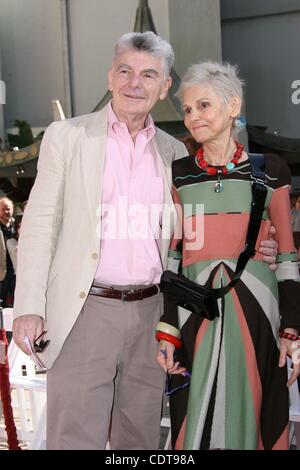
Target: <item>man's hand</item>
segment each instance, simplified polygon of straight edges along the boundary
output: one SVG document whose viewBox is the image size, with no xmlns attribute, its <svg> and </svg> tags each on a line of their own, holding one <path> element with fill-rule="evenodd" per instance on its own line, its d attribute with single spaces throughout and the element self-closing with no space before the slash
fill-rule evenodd
<svg viewBox="0 0 300 470">
<path fill-rule="evenodd" d="M 297 379 L 300 374 L 299 354 L 293 346 L 296 345 L 297 347 L 297 342 L 284 338 L 280 338 L 280 348 L 279 367 L 283 367 L 287 365 L 286 364 L 287 356 L 291 357 L 293 362 L 293 367 L 291 375 L 287 383 L 287 386 L 290 387 Z M 285 332 L 298 336 L 298 331 L 294 329 L 290 328 L 285 328 Z M 297 356 L 297 361 L 293 360 L 295 352 Z"/>
<path fill-rule="evenodd" d="M 277 269 L 276 260 L 277 255 L 278 251 L 278 244 L 274 238 L 276 231 L 275 227 L 271 226 L 268 233 L 268 239 L 266 240 L 262 240 L 259 247 L 259 253 L 263 254 L 263 261 L 264 261 L 269 264 L 269 267 L 271 271 L 275 271 Z"/>
<path fill-rule="evenodd" d="M 32 346 L 34 341 L 44 330 L 44 322 L 43 318 L 38 315 L 31 314 L 33 315 L 24 315 L 19 317 L 14 320 L 13 325 L 13 338 L 18 347 L 26 354 L 30 356 L 30 352 L 27 347 L 23 340 L 26 335 L 29 339 Z"/>
</svg>

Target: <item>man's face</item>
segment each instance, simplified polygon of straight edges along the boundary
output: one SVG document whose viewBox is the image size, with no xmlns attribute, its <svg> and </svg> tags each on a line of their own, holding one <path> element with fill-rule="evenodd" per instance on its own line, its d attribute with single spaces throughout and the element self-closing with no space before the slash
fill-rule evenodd
<svg viewBox="0 0 300 470">
<path fill-rule="evenodd" d="M 112 103 L 114 111 L 119 119 L 125 121 L 129 118 L 142 118 L 147 116 L 155 105 L 158 100 L 164 100 L 171 85 L 171 78 L 165 78 L 165 73 L 163 63 L 163 59 L 154 57 L 146 52 L 131 50 L 126 50 L 115 59 L 108 74 L 109 89 L 112 93 L 113 97 Z"/>
<path fill-rule="evenodd" d="M 1 202 L 0 203 L 0 220 L 5 223 L 8 223 L 10 220 L 12 216 L 13 212 L 13 206 L 9 202 L 3 201 Z"/>
</svg>

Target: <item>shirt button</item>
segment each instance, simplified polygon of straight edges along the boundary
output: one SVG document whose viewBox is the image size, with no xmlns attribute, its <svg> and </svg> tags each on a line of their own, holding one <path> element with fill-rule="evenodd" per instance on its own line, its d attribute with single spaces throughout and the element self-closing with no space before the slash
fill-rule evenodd
<svg viewBox="0 0 300 470">
<path fill-rule="evenodd" d="M 97 260 L 98 258 L 98 254 L 96 253 L 92 253 L 92 259 Z"/>
<path fill-rule="evenodd" d="M 80 292 L 80 295 L 79 295 L 81 299 L 84 299 L 86 297 L 86 293 L 84 292 Z"/>
</svg>

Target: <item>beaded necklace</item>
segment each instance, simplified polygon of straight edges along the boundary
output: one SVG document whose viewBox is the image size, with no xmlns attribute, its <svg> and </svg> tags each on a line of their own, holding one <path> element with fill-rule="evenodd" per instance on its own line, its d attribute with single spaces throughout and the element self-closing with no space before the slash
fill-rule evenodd
<svg viewBox="0 0 300 470">
<path fill-rule="evenodd" d="M 208 174 L 213 176 L 217 175 L 218 178 L 214 186 L 215 193 L 219 193 L 223 191 L 223 184 L 221 180 L 222 175 L 228 174 L 228 170 L 234 169 L 242 155 L 244 146 L 236 141 L 235 140 L 236 150 L 231 161 L 224 165 L 219 168 L 214 167 L 216 166 L 211 165 L 205 160 L 204 155 L 204 151 L 203 146 L 199 148 L 196 153 L 196 162 L 198 166 Z"/>
</svg>

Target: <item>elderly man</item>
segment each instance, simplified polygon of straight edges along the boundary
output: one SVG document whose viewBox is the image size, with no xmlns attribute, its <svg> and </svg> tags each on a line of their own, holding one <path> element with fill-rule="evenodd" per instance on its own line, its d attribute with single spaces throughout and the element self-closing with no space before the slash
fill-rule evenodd
<svg viewBox="0 0 300 470">
<path fill-rule="evenodd" d="M 108 79 L 113 98 L 106 108 L 97 113 L 51 124 L 45 134 L 40 153 L 38 175 L 23 218 L 19 247 L 14 329 L 14 339 L 25 352 L 24 335 L 32 342 L 46 329 L 45 338 L 51 341 L 39 356 L 48 368 L 47 449 L 104 449 L 108 438 L 112 449 L 156 449 L 158 445 L 164 375 L 155 361 L 156 350 L 154 328 L 162 312 L 162 298 L 158 288 L 162 271 L 166 264 L 168 248 L 175 221 L 171 218 L 173 206 L 170 190 L 172 161 L 187 154 L 184 145 L 154 126 L 150 113 L 157 101 L 165 99 L 171 84 L 170 72 L 174 59 L 173 50 L 168 42 L 150 32 L 125 34 L 118 41 Z"/>
<path fill-rule="evenodd" d="M 11 307 L 13 303 L 13 297 L 15 286 L 15 274 L 12 260 L 6 246 L 7 241 L 15 236 L 13 212 L 14 210 L 13 202 L 6 197 L 0 198 L 0 272 L 0 298 L 3 300 L 2 307 Z"/>
</svg>

